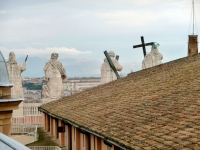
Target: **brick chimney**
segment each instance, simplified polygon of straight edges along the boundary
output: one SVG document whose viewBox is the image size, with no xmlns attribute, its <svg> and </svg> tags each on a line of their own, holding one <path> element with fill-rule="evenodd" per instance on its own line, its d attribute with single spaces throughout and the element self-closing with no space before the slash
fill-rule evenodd
<svg viewBox="0 0 200 150">
<path fill-rule="evenodd" d="M 193 55 L 198 53 L 198 35 L 189 35 L 188 50 L 188 56 Z"/>
</svg>

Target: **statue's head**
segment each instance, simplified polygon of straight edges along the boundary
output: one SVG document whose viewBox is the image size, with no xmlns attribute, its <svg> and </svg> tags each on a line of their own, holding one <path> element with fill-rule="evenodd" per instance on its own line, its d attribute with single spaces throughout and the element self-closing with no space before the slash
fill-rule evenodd
<svg viewBox="0 0 200 150">
<path fill-rule="evenodd" d="M 159 53 L 158 49 L 156 48 L 158 47 L 153 47 L 152 45 L 151 52 L 154 53 Z"/>
<path fill-rule="evenodd" d="M 9 61 L 14 62 L 12 61 L 16 61 L 16 58 L 14 52 L 10 52 L 9 55 Z"/>
<path fill-rule="evenodd" d="M 109 51 L 109 53 L 108 53 L 110 57 L 115 57 L 115 53 L 113 51 Z"/>
<path fill-rule="evenodd" d="M 58 57 L 58 53 L 52 53 L 51 55 L 51 59 L 57 59 Z"/>
<path fill-rule="evenodd" d="M 159 43 L 154 42 L 153 46 L 152 44 L 151 52 L 155 53 L 159 53 L 158 48 L 160 46 Z"/>
</svg>

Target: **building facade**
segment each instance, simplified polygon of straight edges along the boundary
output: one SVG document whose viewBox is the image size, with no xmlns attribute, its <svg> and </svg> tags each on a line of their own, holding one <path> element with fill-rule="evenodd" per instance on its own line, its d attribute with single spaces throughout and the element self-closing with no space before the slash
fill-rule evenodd
<svg viewBox="0 0 200 150">
<path fill-rule="evenodd" d="M 67 96 L 80 92 L 93 87 L 100 85 L 101 78 L 92 77 L 88 78 L 83 78 L 83 77 L 81 78 L 69 78 L 63 81 L 64 93 L 65 96 Z"/>
<path fill-rule="evenodd" d="M 114 146 L 111 142 L 104 137 L 97 134 L 93 133 L 88 130 L 88 131 L 82 129 L 75 124 L 74 124 L 71 122 L 63 121 L 63 120 L 45 113 L 42 113 L 42 119 L 43 117 L 42 125 L 44 129 L 50 133 L 54 138 L 59 140 L 60 144 L 60 146 L 64 146 L 69 150 L 121 150 L 119 145 L 116 142 Z M 115 146 L 118 145 L 119 147 Z"/>
</svg>

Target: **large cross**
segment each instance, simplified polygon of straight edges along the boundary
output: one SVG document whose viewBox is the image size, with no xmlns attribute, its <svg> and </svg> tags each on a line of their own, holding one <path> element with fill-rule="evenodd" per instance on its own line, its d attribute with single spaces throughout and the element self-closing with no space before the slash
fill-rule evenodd
<svg viewBox="0 0 200 150">
<path fill-rule="evenodd" d="M 149 46 L 154 44 L 154 42 L 146 43 L 145 44 L 143 36 L 141 36 L 141 40 L 142 44 L 138 45 L 134 45 L 133 48 L 137 48 L 142 47 L 143 49 L 144 58 L 146 55 L 146 50 L 145 46 Z"/>
<path fill-rule="evenodd" d="M 108 53 L 106 52 L 108 51 L 104 51 L 104 53 L 108 61 L 110 66 L 113 70 L 117 77 L 118 80 L 120 77 L 111 59 Z M 116 60 L 120 59 L 119 58 L 118 54 L 116 57 Z"/>
</svg>

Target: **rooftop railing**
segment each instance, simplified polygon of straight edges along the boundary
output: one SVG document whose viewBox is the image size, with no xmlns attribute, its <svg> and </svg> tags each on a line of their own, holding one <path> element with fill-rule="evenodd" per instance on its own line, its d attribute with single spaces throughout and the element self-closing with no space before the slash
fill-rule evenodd
<svg viewBox="0 0 200 150">
<path fill-rule="evenodd" d="M 32 150 L 62 150 L 57 146 L 30 146 L 29 148 Z"/>
<path fill-rule="evenodd" d="M 37 127 L 38 126 L 32 125 L 13 125 L 11 129 L 11 135 L 10 137 L 24 145 L 32 143 L 38 140 Z"/>
<path fill-rule="evenodd" d="M 33 124 L 38 126 L 42 126 L 42 116 L 41 112 L 38 111 L 38 107 L 41 106 L 42 103 L 26 103 L 22 102 L 19 106 L 19 109 L 13 111 L 12 124 L 13 125 L 23 125 L 23 124 L 25 125 L 29 124 L 29 125 Z"/>
</svg>

